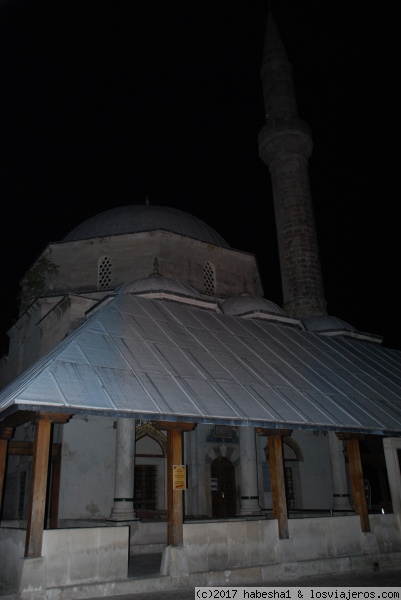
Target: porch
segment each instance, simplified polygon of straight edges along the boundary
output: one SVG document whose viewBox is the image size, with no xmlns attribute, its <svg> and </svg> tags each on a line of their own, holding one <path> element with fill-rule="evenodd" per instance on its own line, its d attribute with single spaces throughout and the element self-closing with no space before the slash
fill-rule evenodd
<svg viewBox="0 0 401 600">
<path fill-rule="evenodd" d="M 129 525 L 44 530 L 42 556 L 38 558 L 23 558 L 26 530 L 7 527 L 0 528 L 0 580 L 7 598 L 46 598 L 50 600 L 75 600 L 134 592 L 159 591 L 209 585 L 257 585 L 264 581 L 288 581 L 297 577 L 396 566 L 401 558 L 401 542 L 400 521 L 397 514 L 370 514 L 371 532 L 362 532 L 359 516 L 347 516 L 288 519 L 289 539 L 279 539 L 278 520 L 236 519 L 225 521 L 192 522 L 183 524 L 183 547 L 164 546 L 163 553 L 155 552 L 156 544 L 132 546 L 132 540 L 143 538 L 151 533 L 153 542 L 165 540 L 165 522 L 136 523 L 131 535 Z"/>
</svg>

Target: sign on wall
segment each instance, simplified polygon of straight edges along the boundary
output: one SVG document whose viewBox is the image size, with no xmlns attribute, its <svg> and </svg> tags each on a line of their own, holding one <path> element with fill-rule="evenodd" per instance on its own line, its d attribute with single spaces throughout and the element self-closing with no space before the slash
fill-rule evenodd
<svg viewBox="0 0 401 600">
<path fill-rule="evenodd" d="M 186 465 L 173 465 L 173 490 L 183 490 L 187 489 L 187 478 Z"/>
</svg>

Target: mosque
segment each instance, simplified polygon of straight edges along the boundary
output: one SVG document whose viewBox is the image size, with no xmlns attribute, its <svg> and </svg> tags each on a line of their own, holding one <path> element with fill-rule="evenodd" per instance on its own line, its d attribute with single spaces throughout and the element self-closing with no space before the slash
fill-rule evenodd
<svg viewBox="0 0 401 600">
<path fill-rule="evenodd" d="M 266 123 L 259 135 L 259 155 L 269 169 L 272 182 L 283 293 L 283 308 L 265 298 L 255 256 L 230 246 L 212 227 L 182 210 L 148 204 L 122 206 L 98 213 L 43 250 L 23 280 L 19 319 L 10 330 L 10 352 L 1 372 L 0 411 L 0 488 L 1 492 L 0 579 L 17 598 L 78 598 L 100 596 L 105 584 L 118 593 L 117 581 L 126 582 L 129 555 L 161 553 L 159 586 L 252 584 L 271 579 L 399 564 L 401 553 L 401 352 L 381 347 L 381 339 L 327 314 L 308 174 L 312 143 L 309 126 L 299 118 L 290 64 L 273 18 L 269 13 L 262 70 Z"/>
</svg>

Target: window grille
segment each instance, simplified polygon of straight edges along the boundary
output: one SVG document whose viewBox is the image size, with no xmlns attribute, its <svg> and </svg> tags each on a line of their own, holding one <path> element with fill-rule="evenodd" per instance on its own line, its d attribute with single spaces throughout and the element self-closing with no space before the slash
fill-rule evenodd
<svg viewBox="0 0 401 600">
<path fill-rule="evenodd" d="M 215 293 L 215 274 L 213 265 L 209 262 L 204 263 L 204 279 L 205 293 L 209 295 L 214 295 Z"/>
<path fill-rule="evenodd" d="M 135 482 L 134 503 L 135 509 L 140 509 L 155 510 L 157 503 L 157 466 L 153 465 L 135 465 Z"/>
<path fill-rule="evenodd" d="M 20 520 L 23 518 L 24 514 L 25 499 L 26 491 L 26 481 L 27 475 L 26 471 L 22 471 L 21 473 L 20 471 L 20 482 L 19 480 L 20 487 L 19 491 L 18 514 L 18 519 Z"/>
<path fill-rule="evenodd" d="M 295 508 L 295 495 L 293 478 L 292 467 L 286 467 L 284 472 L 285 476 L 285 486 L 287 505 L 288 508 Z"/>
<path fill-rule="evenodd" d="M 110 257 L 106 256 L 99 261 L 98 272 L 98 289 L 106 289 L 110 288 L 112 279 L 112 262 Z"/>
</svg>

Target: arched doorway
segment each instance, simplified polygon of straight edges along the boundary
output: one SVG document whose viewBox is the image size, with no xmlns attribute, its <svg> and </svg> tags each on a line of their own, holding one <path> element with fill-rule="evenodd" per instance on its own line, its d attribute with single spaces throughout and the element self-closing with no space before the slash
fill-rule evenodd
<svg viewBox="0 0 401 600">
<path fill-rule="evenodd" d="M 227 518 L 234 517 L 236 513 L 236 496 L 235 473 L 235 466 L 230 460 L 225 457 L 219 457 L 212 462 L 211 467 L 212 502 L 212 514 L 214 518 L 222 519 Z"/>
<path fill-rule="evenodd" d="M 303 460 L 303 456 L 302 451 L 298 443 L 290 437 L 285 437 L 283 442 L 284 471 L 287 508 L 290 509 L 300 509 L 303 507 L 301 483 L 299 465 L 299 460 Z"/>
<path fill-rule="evenodd" d="M 134 505 L 137 516 L 146 519 L 159 518 L 165 515 L 167 506 L 165 477 L 166 465 L 166 455 L 167 439 L 163 432 L 156 430 L 152 424 L 148 423 L 142 423 L 136 427 L 136 441 L 134 499 Z"/>
</svg>

